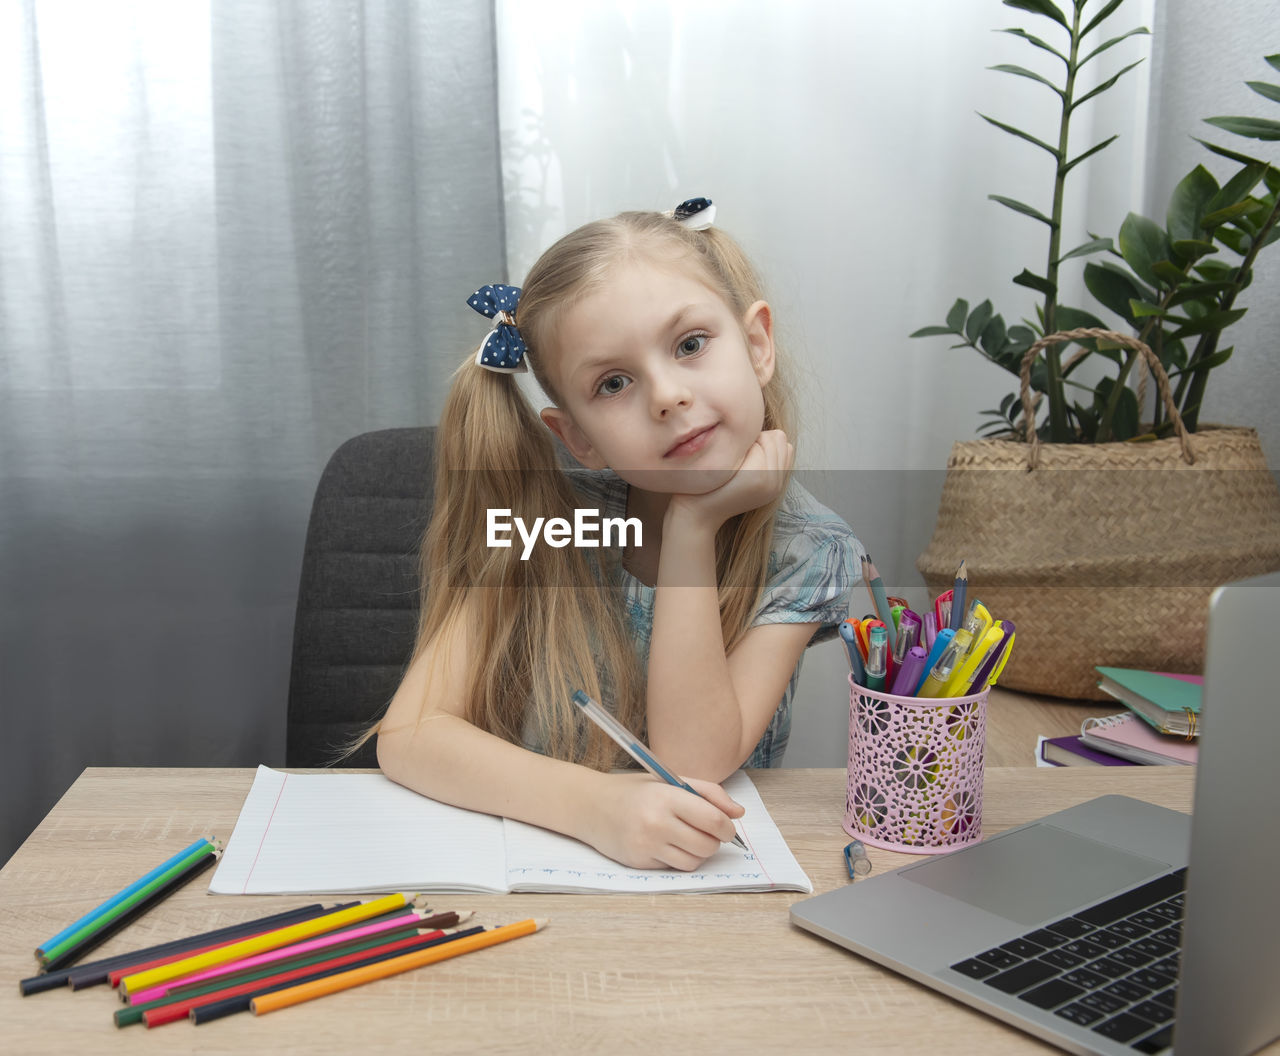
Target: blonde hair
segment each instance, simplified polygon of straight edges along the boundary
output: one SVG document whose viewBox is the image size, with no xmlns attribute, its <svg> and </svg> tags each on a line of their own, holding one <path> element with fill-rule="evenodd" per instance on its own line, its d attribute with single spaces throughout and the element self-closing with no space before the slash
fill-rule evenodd
<svg viewBox="0 0 1280 1056">
<path fill-rule="evenodd" d="M 432 515 L 422 550 L 421 573 L 427 595 L 421 611 L 414 656 L 458 620 L 465 602 L 473 635 L 469 642 L 470 670 L 465 673 L 465 715 L 475 726 L 516 743 L 524 741 L 530 721 L 547 754 L 604 769 L 619 761 L 611 741 L 579 716 L 568 695 L 571 685 L 606 703 L 626 726 L 644 736 L 644 682 L 617 582 L 619 555 L 602 549 L 595 570 L 579 548 L 534 547 L 527 561 L 513 548 L 489 548 L 481 528 L 491 507 L 511 508 L 513 518 L 562 517 L 571 522 L 578 497 L 560 466 L 551 435 L 513 379 L 475 365 L 471 354 L 455 373 L 436 434 L 436 483 Z M 721 296 L 739 320 L 762 295 L 761 281 L 737 242 L 715 227 L 696 232 L 660 213 L 630 212 L 582 226 L 552 245 L 530 269 L 515 313 L 534 377 L 554 402 L 561 403 L 547 368 L 555 353 L 555 327 L 564 309 L 606 281 L 612 266 L 637 254 L 696 270 L 698 278 Z M 721 627 L 726 652 L 739 642 L 749 628 L 767 578 L 773 523 L 780 500 L 728 520 L 717 533 L 716 558 Z M 764 390 L 764 429 L 782 429 L 793 437 L 789 380 L 780 361 Z"/>
</svg>

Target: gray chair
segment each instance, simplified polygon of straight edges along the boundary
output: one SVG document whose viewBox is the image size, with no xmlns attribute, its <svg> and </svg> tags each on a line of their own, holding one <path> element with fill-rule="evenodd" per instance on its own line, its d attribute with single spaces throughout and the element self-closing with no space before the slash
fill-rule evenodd
<svg viewBox="0 0 1280 1056">
<path fill-rule="evenodd" d="M 356 753 L 343 757 L 343 747 L 381 714 L 400 681 L 413 648 L 420 597 L 418 550 L 429 519 L 433 479 L 434 427 L 379 430 L 354 437 L 338 448 L 324 469 L 315 494 L 306 537 L 296 610 L 287 716 L 286 765 L 292 767 L 376 767 L 375 742 L 370 740 Z"/>
</svg>

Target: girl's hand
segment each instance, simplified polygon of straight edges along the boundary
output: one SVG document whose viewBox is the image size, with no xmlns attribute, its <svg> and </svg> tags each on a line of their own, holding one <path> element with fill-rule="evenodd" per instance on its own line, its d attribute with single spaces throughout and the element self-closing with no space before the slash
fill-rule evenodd
<svg viewBox="0 0 1280 1056">
<path fill-rule="evenodd" d="M 693 516 L 709 531 L 715 531 L 731 517 L 768 504 L 781 494 L 786 484 L 786 474 L 794 462 L 795 448 L 782 430 L 767 430 L 761 432 L 747 453 L 740 467 L 724 485 L 702 495 L 673 495 L 668 508 L 668 516 Z"/>
<path fill-rule="evenodd" d="M 719 785 L 695 779 L 686 779 L 701 795 L 697 796 L 645 774 L 605 774 L 600 795 L 595 799 L 583 838 L 600 852 L 622 864 L 638 868 L 658 868 L 691 871 L 716 852 L 723 842 L 732 842 L 736 832 L 732 819 L 743 816 L 744 808 L 730 799 Z"/>
</svg>

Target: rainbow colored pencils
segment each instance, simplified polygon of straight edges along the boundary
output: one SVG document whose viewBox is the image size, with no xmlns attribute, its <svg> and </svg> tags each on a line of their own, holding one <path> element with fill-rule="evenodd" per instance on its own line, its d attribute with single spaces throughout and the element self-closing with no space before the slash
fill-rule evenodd
<svg viewBox="0 0 1280 1056">
<path fill-rule="evenodd" d="M 388 910 L 405 906 L 411 899 L 401 892 L 260 935 L 210 951 L 127 976 L 120 981 L 122 994 L 143 989 L 216 965 L 285 945 L 377 916 Z"/>
<path fill-rule="evenodd" d="M 132 883 L 76 921 L 41 944 L 35 951 L 37 960 L 42 961 L 47 953 L 78 931 L 118 905 L 135 892 L 179 863 L 210 841 L 203 837 Z"/>
<path fill-rule="evenodd" d="M 115 969 L 136 970 L 203 949 L 209 948 L 344 907 L 336 906 L 328 910 L 318 903 L 188 937 L 34 976 L 21 981 L 20 989 L 23 996 L 69 985 L 74 991 L 107 982 Z"/>
<path fill-rule="evenodd" d="M 450 943 L 403 955 L 254 998 L 250 1007 L 256 1016 L 389 976 L 533 933 L 546 925 L 546 919 L 529 919 L 517 923 L 493 929 Z"/>
<path fill-rule="evenodd" d="M 199 994 L 192 993 L 176 1000 L 165 998 L 148 1006 L 134 1006 L 116 1013 L 117 1025 L 124 1025 L 122 1020 L 131 1019 L 130 1013 L 141 1013 L 141 1019 L 148 1028 L 187 1018 L 193 1009 L 227 999 L 251 994 L 277 984 L 288 984 L 313 977 L 318 973 L 371 963 L 381 957 L 394 957 L 407 951 L 418 951 L 431 945 L 452 940 L 455 936 L 436 931 L 420 936 L 411 936 L 379 945 L 370 940 L 370 947 L 337 956 L 327 953 L 314 954 L 294 967 L 283 971 L 276 967 L 265 969 L 240 983 L 228 986 L 225 982 L 209 983 L 207 992 Z"/>
<path fill-rule="evenodd" d="M 179 989 L 200 983 L 235 975 L 314 952 L 327 951 L 337 946 L 344 946 L 365 938 L 385 939 L 385 933 L 415 929 L 423 924 L 424 911 L 411 910 L 401 914 L 395 913 L 349 930 L 326 933 L 314 938 L 211 967 L 147 989 L 130 993 L 127 998 L 130 1004 L 144 1003 L 161 998 Z"/>
<path fill-rule="evenodd" d="M 111 935 L 187 883 L 213 864 L 220 852 L 214 844 L 205 841 L 203 846 L 145 884 L 46 951 L 44 955 L 46 971 L 56 971 L 76 961 Z"/>
</svg>

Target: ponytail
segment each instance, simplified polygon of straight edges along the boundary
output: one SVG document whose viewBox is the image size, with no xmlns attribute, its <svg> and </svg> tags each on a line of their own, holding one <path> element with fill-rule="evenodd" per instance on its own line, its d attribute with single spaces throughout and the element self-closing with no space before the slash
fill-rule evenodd
<svg viewBox="0 0 1280 1056">
<path fill-rule="evenodd" d="M 607 550 L 594 566 L 578 548 L 535 547 L 525 561 L 517 547 L 489 547 L 485 536 L 489 508 L 503 508 L 531 524 L 536 517 L 573 519 L 577 498 L 558 461 L 550 433 L 536 415 L 513 378 L 475 366 L 470 357 L 455 373 L 437 432 L 435 491 L 431 519 L 422 550 L 422 580 L 425 591 L 414 658 L 443 630 L 454 628 L 466 602 L 470 663 L 465 679 L 465 715 L 475 726 L 518 744 L 531 740 L 550 755 L 605 769 L 617 763 L 617 748 L 592 724 L 583 723 L 569 695 L 574 687 L 611 704 L 622 721 L 634 730 L 643 727 L 642 681 Z"/>
</svg>

